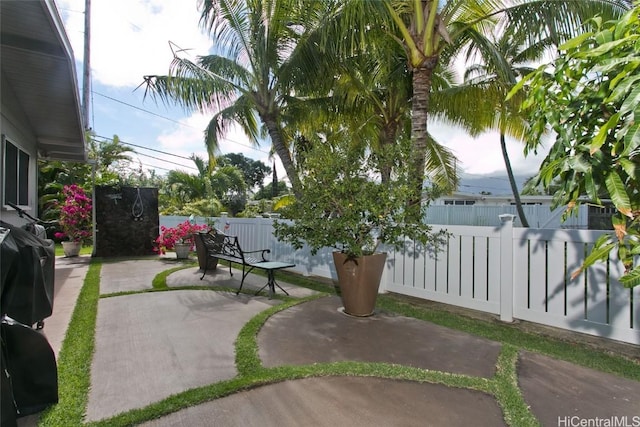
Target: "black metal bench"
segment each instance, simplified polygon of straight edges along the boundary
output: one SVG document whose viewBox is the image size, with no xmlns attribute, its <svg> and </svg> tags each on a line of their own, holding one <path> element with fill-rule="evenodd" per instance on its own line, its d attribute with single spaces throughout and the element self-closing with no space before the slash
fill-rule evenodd
<svg viewBox="0 0 640 427">
<path fill-rule="evenodd" d="M 229 262 L 229 272 L 232 277 L 231 263 L 242 264 L 242 279 L 240 287 L 237 292 L 239 295 L 246 277 L 254 268 L 263 268 L 258 264 L 268 262 L 264 254 L 270 253 L 270 249 L 264 249 L 252 251 L 243 251 L 240 246 L 237 236 L 229 236 L 215 229 L 205 233 L 198 233 L 196 238 L 200 239 L 206 251 L 207 258 L 214 258 L 224 260 Z M 209 264 L 205 263 L 202 275 L 200 279 L 202 280 L 206 274 Z"/>
</svg>

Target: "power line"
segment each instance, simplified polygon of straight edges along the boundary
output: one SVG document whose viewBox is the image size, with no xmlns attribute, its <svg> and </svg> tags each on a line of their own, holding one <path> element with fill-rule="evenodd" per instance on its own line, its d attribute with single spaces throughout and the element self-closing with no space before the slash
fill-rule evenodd
<svg viewBox="0 0 640 427">
<path fill-rule="evenodd" d="M 193 160 L 193 159 L 175 154 L 170 153 L 137 145 L 120 140 L 120 142 L 124 145 L 136 147 L 153 151 L 169 156 L 181 158 L 187 160 Z M 143 153 L 141 153 L 135 150 L 131 150 L 135 153 L 139 155 L 144 156 L 151 158 L 164 162 L 170 163 L 182 167 L 197 170 L 197 168 L 190 166 L 185 165 L 153 156 Z M 98 135 L 95 135 L 95 137 L 102 138 L 105 140 L 113 141 L 114 139 Z"/>
<path fill-rule="evenodd" d="M 180 125 L 194 129 L 198 129 L 194 127 L 159 114 L 155 113 L 125 102 L 101 93 L 94 91 L 91 92 L 95 94 L 121 104 L 125 105 L 129 107 L 143 112 L 152 115 L 172 122 Z"/>
<path fill-rule="evenodd" d="M 182 167 L 190 169 L 197 170 L 197 168 L 180 164 L 178 163 L 167 160 L 162 159 L 157 157 L 142 153 L 136 152 L 134 149 L 134 153 L 135 153 L 139 155 L 151 158 L 157 160 L 169 163 Z"/>
<path fill-rule="evenodd" d="M 187 160 L 193 160 L 192 158 L 170 153 L 155 149 L 138 145 L 128 142 L 122 140 L 118 140 L 123 144 L 132 146 L 138 148 L 140 148 L 156 152 L 163 154 L 180 158 Z M 113 141 L 113 139 L 112 138 L 104 137 L 106 136 L 94 135 L 97 137 L 102 138 L 106 140 Z"/>
<path fill-rule="evenodd" d="M 151 165 L 147 163 L 143 163 L 139 158 L 136 160 L 131 160 L 131 162 L 141 166 L 141 167 L 145 167 L 148 169 L 161 169 L 164 171 L 171 171 L 171 169 L 169 169 L 157 166 Z M 139 154 L 141 153 L 138 153 L 134 151 L 134 153 Z"/>
<path fill-rule="evenodd" d="M 172 169 L 165 168 L 157 166 L 151 165 L 144 163 L 140 162 L 140 165 L 146 167 L 150 169 L 160 169 L 164 171 L 170 172 Z"/>
<path fill-rule="evenodd" d="M 95 91 L 91 92 L 95 94 L 137 110 L 172 122 L 188 128 L 194 129 L 198 130 L 198 128 L 167 117 L 150 111 L 112 97 Z M 271 154 L 270 152 L 251 146 L 229 138 L 224 138 L 224 140 L 229 142 L 235 144 L 251 149 L 255 151 L 260 152 L 267 154 Z"/>
</svg>

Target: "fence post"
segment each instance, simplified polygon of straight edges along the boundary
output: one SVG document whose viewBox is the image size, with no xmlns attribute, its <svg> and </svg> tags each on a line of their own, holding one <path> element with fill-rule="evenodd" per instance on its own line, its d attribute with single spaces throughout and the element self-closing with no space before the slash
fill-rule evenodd
<svg viewBox="0 0 640 427">
<path fill-rule="evenodd" d="M 502 224 L 500 232 L 500 320 L 504 322 L 513 322 L 513 224 L 516 216 L 512 214 L 503 214 L 499 216 Z"/>
</svg>

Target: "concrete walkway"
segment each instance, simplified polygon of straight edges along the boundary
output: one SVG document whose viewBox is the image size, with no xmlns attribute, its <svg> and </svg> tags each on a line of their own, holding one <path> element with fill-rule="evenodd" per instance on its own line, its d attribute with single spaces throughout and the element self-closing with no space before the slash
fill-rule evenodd
<svg viewBox="0 0 640 427">
<path fill-rule="evenodd" d="M 99 299 L 96 342 L 86 420 L 97 421 L 136 408 L 141 408 L 180 392 L 236 377 L 234 343 L 240 330 L 252 317 L 281 301 L 260 296 L 188 288 L 193 286 L 214 285 L 235 288 L 239 285 L 239 273 L 230 278 L 228 269 L 219 268 L 201 281 L 197 268 L 188 268 L 169 275 L 166 284 L 177 289 L 167 292 L 130 294 Z M 370 377 L 321 377 L 292 380 L 258 387 L 185 409 L 145 424 L 149 426 L 441 426 L 505 426 L 503 411 L 493 396 L 482 392 L 427 383 Z M 368 318 L 354 318 L 341 313 L 339 298 L 332 296 L 318 299 L 286 309 L 269 318 L 257 336 L 260 360 L 265 368 L 342 361 L 379 362 L 481 378 L 493 378 L 501 347 L 499 343 L 411 318 L 381 314 Z M 526 402 L 543 426 L 569 425 L 572 420 L 620 417 L 640 423 L 640 383 L 589 369 L 530 352 L 519 352 L 518 382 Z M 57 261 L 55 313 L 45 324 L 45 332 L 57 354 L 80 285 L 86 271 L 87 257 Z M 177 264 L 158 259 L 130 261 L 104 262 L 101 271 L 101 294 L 149 289 L 154 276 Z M 313 291 L 284 283 L 279 283 L 296 298 L 311 295 Z M 260 289 L 267 278 L 251 274 L 245 283 L 246 289 Z M 34 420 L 21 419 L 23 427 Z"/>
</svg>

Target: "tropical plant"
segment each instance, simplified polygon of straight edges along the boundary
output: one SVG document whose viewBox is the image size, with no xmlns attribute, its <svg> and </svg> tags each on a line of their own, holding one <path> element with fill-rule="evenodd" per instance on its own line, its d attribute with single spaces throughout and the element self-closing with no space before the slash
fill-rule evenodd
<svg viewBox="0 0 640 427">
<path fill-rule="evenodd" d="M 84 243 L 92 238 L 92 203 L 91 198 L 86 195 L 84 190 L 76 184 L 63 186 L 63 192 L 64 201 L 60 207 L 59 225 L 62 231 L 54 234 L 57 239 L 67 239 L 67 241 Z"/>
<path fill-rule="evenodd" d="M 466 67 L 465 76 L 465 84 L 479 87 L 484 91 L 485 95 L 479 107 L 486 113 L 479 116 L 478 132 L 493 129 L 498 130 L 500 146 L 508 178 L 514 199 L 517 212 L 523 227 L 529 227 L 522 205 L 520 195 L 514 175 L 506 144 L 506 134 L 519 140 L 524 140 L 528 129 L 527 118 L 527 112 L 519 109 L 526 94 L 524 91 L 506 101 L 507 95 L 520 79 L 535 70 L 530 64 L 540 61 L 552 43 L 548 38 L 528 46 L 524 46 L 525 40 L 517 40 L 515 35 L 508 32 L 504 32 L 497 40 L 478 34 L 476 38 L 476 43 L 471 46 L 466 56 L 468 61 L 476 54 L 481 57 L 483 62 Z"/>
<path fill-rule="evenodd" d="M 166 181 L 166 186 L 163 190 L 166 202 L 162 212 L 176 214 L 185 214 L 187 206 L 208 209 L 207 215 L 211 215 L 215 212 L 219 212 L 219 206 L 224 205 L 229 211 L 236 212 L 243 210 L 246 199 L 246 184 L 241 170 L 231 165 L 220 165 L 211 170 L 211 165 L 198 156 L 192 154 L 191 158 L 194 162 L 198 170 L 197 174 L 190 173 L 178 170 L 173 170 L 168 173 Z M 208 202 L 201 203 L 202 199 Z"/>
<path fill-rule="evenodd" d="M 286 110 L 292 97 L 292 63 L 300 60 L 297 46 L 312 23 L 321 22 L 326 2 L 295 0 L 203 0 L 200 25 L 215 38 L 216 50 L 214 54 L 197 57 L 195 62 L 185 57 L 182 50 L 174 48 L 174 58 L 167 76 L 145 76 L 146 90 L 145 95 L 168 102 L 176 103 L 190 109 L 215 112 L 205 132 L 205 144 L 212 159 L 218 148 L 218 141 L 235 124 L 240 126 L 253 143 L 257 144 L 266 132 L 270 138 L 274 150 L 280 159 L 295 193 L 299 195 L 299 180 L 290 149 L 290 143 L 282 130 L 286 122 Z"/>
<path fill-rule="evenodd" d="M 245 198 L 246 194 L 246 185 L 242 171 L 235 166 L 230 165 L 226 165 L 216 168 L 210 178 L 213 194 L 224 203 L 225 199 L 231 197 L 239 195 Z"/>
<path fill-rule="evenodd" d="M 135 169 L 132 165 L 132 159 L 129 154 L 133 152 L 132 148 L 121 143 L 118 135 L 114 135 L 113 138 L 104 138 L 99 141 L 94 134 L 90 134 L 88 139 L 89 141 L 89 158 L 96 162 L 95 180 L 97 185 L 120 185 L 128 183 Z"/>
<path fill-rule="evenodd" d="M 207 184 L 210 180 L 209 177 L 205 177 L 180 170 L 172 170 L 167 173 L 166 184 L 166 190 L 170 195 L 171 199 L 178 205 L 183 205 L 187 203 L 202 199 L 207 197 Z M 209 190 L 209 196 L 212 196 L 212 192 Z"/>
<path fill-rule="evenodd" d="M 520 34 L 530 43 L 534 43 L 545 35 L 553 36 L 553 41 L 557 44 L 578 33 L 581 23 L 598 13 L 608 13 L 608 17 L 620 13 L 629 6 L 623 0 L 588 0 L 524 1 L 450 0 L 443 2 L 436 0 L 389 0 L 371 1 L 352 0 L 344 2 L 340 15 L 341 29 L 344 34 L 353 33 L 361 37 L 344 37 L 339 40 L 346 52 L 352 51 L 354 43 L 368 43 L 369 39 L 363 36 L 371 26 L 380 26 L 387 29 L 389 36 L 396 40 L 405 51 L 409 69 L 412 74 L 412 93 L 411 136 L 413 148 L 409 164 L 413 191 L 409 207 L 417 207 L 422 190 L 426 167 L 426 154 L 430 148 L 427 125 L 431 110 L 431 99 L 433 78 L 442 58 L 446 63 L 456 58 L 457 52 L 470 43 L 475 43 L 477 34 L 489 34 L 497 28 L 508 27 L 513 34 Z M 473 103 L 467 102 L 467 107 Z"/>
<path fill-rule="evenodd" d="M 179 206 L 170 203 L 165 205 L 160 211 L 160 215 L 187 216 L 212 217 L 219 216 L 222 211 L 224 211 L 224 207 L 220 201 L 214 198 L 215 199 L 201 199 L 183 204 Z"/>
<path fill-rule="evenodd" d="M 174 227 L 161 226 L 160 230 L 161 232 L 154 242 L 154 251 L 160 254 L 164 254 L 169 250 L 173 250 L 178 243 L 185 243 L 190 245 L 190 250 L 194 250 L 195 240 L 195 234 L 199 232 L 208 230 L 208 226 L 206 224 L 198 225 L 187 220 Z"/>
<path fill-rule="evenodd" d="M 605 22 L 600 16 L 590 20 L 590 30 L 560 46 L 561 54 L 550 66 L 542 66 L 513 88 L 512 95 L 527 85 L 531 92 L 522 108 L 531 108 L 532 131 L 527 142 L 527 151 L 535 150 L 540 146 L 542 134 L 549 128 L 556 132 L 555 140 L 536 177 L 536 182 L 544 187 L 559 185 L 553 196 L 553 207 L 567 205 L 566 216 L 575 211 L 581 202 L 580 197 L 584 195 L 596 203 L 601 203 L 601 194 L 606 194 L 618 210 L 612 219 L 615 235 L 605 234 L 597 240 L 591 253 L 582 265 L 582 270 L 599 260 L 606 260 L 614 249 L 627 274 L 620 280 L 625 286 L 632 287 L 640 284 L 640 265 L 636 262 L 640 251 L 640 175 L 638 169 L 640 137 L 640 55 L 637 46 L 640 32 L 639 5 L 618 20 Z"/>
<path fill-rule="evenodd" d="M 306 159 L 307 172 L 302 181 L 302 196 L 279 210 L 283 218 L 291 221 L 276 221 L 274 225 L 276 238 L 290 243 L 298 249 L 306 243 L 314 254 L 323 247 L 333 247 L 347 254 L 350 259 L 375 253 L 381 243 L 400 248 L 408 237 L 425 245 L 434 238 L 431 233 L 431 228 L 422 221 L 413 221 L 407 216 L 406 199 L 409 190 L 406 168 L 398 167 L 393 172 L 393 181 L 383 183 L 374 176 L 379 174 L 378 163 L 373 154 L 369 152 L 363 154 L 361 150 L 353 149 L 348 141 L 340 141 L 334 144 L 315 144 Z M 407 156 L 408 144 L 396 146 L 396 155 L 400 158 Z"/>
<path fill-rule="evenodd" d="M 88 150 L 88 157 L 95 161 L 95 166 L 89 163 L 67 162 L 52 160 L 38 160 L 38 175 L 39 217 L 44 220 L 55 220 L 60 216 L 59 207 L 63 200 L 63 187 L 67 185 L 76 184 L 84 188 L 88 188 L 94 184 L 99 185 L 106 185 L 121 184 L 130 180 L 131 172 L 129 165 L 131 159 L 128 154 L 133 151 L 130 147 L 122 144 L 116 134 L 113 138 L 101 141 L 91 132 L 87 132 Z"/>
<path fill-rule="evenodd" d="M 261 189 L 256 192 L 253 199 L 257 201 L 267 199 L 274 199 L 274 193 L 278 194 L 275 198 L 277 198 L 289 192 L 289 190 L 285 182 L 281 181 L 277 181 L 277 189 L 275 192 L 273 182 L 267 184 Z"/>
<path fill-rule="evenodd" d="M 412 86 L 411 74 L 407 65 L 406 55 L 386 33 L 376 28 L 370 28 L 367 32 L 368 43 L 354 52 L 341 56 L 339 52 L 324 53 L 322 61 L 329 61 L 328 69 L 319 68 L 311 78 L 314 82 L 323 79 L 333 79 L 330 95 L 324 98 L 325 102 L 321 104 L 316 100 L 314 114 L 307 132 L 311 134 L 334 120 L 334 131 L 345 133 L 345 127 L 350 128 L 350 138 L 353 144 L 372 151 L 380 163 L 379 168 L 382 181 L 386 182 L 391 179 L 391 172 L 399 160 L 385 154 L 387 147 L 397 144 L 410 136 Z M 426 156 L 426 167 L 430 182 L 446 190 L 453 190 L 457 187 L 456 160 L 451 151 L 443 145 L 436 143 L 432 136 L 428 135 L 429 141 Z M 449 70 L 441 68 L 434 78 L 434 87 L 438 89 L 448 87 L 453 77 Z"/>
<path fill-rule="evenodd" d="M 248 158 L 241 153 L 228 153 L 217 158 L 217 163 L 221 166 L 229 165 L 238 168 L 242 173 L 246 186 L 249 190 L 253 190 L 257 187 L 261 188 L 265 179 L 271 172 L 271 168 L 261 161 Z"/>
</svg>

